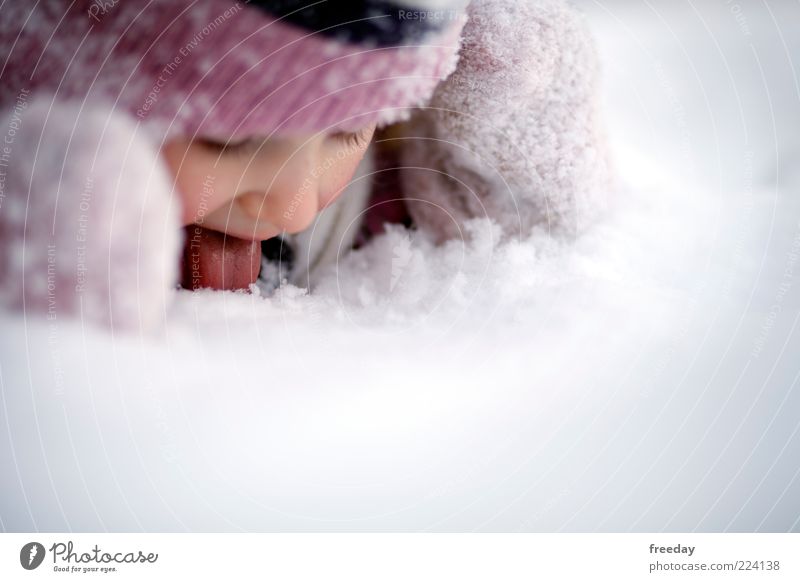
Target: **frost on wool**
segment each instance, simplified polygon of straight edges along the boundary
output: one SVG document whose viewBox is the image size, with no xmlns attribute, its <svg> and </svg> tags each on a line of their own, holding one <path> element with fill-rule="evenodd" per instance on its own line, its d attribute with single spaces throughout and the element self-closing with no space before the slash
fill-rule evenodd
<svg viewBox="0 0 800 582">
<path fill-rule="evenodd" d="M 488 217 L 498 222 L 506 234 L 523 237 L 542 224 L 553 233 L 572 237 L 593 221 L 605 205 L 605 198 L 610 182 L 609 167 L 597 103 L 599 65 L 592 39 L 581 17 L 561 0 L 528 0 L 521 2 L 487 0 L 470 4 L 457 70 L 439 86 L 427 107 L 417 113 L 405 129 L 402 152 L 404 191 L 414 193 L 408 208 L 416 223 L 442 240 L 459 236 L 459 230 L 469 218 Z"/>
<path fill-rule="evenodd" d="M 170 199 L 170 181 L 154 147 L 136 131 L 136 126 L 125 116 L 95 104 L 53 103 L 50 98 L 36 97 L 20 116 L 19 129 L 11 146 L 11 166 L 5 182 L 5 203 L 0 211 L 0 305 L 53 320 L 61 316 L 78 317 L 91 323 L 112 324 L 118 329 L 152 329 L 163 317 L 175 278 L 180 238 L 177 209 Z M 7 126 L 13 120 L 6 114 L 3 124 Z"/>
</svg>

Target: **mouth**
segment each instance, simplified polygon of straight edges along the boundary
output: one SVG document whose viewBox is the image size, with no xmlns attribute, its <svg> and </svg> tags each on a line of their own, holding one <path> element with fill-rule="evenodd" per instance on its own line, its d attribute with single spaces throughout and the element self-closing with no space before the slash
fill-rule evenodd
<svg viewBox="0 0 800 582">
<path fill-rule="evenodd" d="M 181 272 L 181 286 L 186 289 L 195 290 L 205 288 L 217 290 L 239 290 L 246 289 L 258 279 L 261 265 L 261 245 L 259 241 L 243 239 L 205 228 L 195 224 L 185 227 L 185 240 Z"/>
</svg>

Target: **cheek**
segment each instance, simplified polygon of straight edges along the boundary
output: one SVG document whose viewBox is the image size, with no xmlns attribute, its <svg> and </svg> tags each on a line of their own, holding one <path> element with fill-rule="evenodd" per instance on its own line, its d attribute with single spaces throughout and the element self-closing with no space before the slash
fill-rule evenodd
<svg viewBox="0 0 800 582">
<path fill-rule="evenodd" d="M 188 173 L 183 171 L 176 177 L 176 190 L 181 200 L 183 221 L 186 224 L 202 222 L 205 216 L 214 211 L 218 206 L 217 201 L 215 184 L 216 180 L 205 180 L 203 173 Z"/>
<path fill-rule="evenodd" d="M 339 196 L 349 183 L 354 175 L 359 164 L 363 158 L 363 154 L 356 156 L 351 156 L 343 160 L 339 161 L 326 173 L 324 183 L 320 189 L 319 206 L 320 210 L 332 204 Z"/>
</svg>

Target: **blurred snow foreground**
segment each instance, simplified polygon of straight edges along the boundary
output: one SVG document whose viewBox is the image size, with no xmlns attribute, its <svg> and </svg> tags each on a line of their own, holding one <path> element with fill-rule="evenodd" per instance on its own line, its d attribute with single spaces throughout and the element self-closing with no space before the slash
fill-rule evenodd
<svg viewBox="0 0 800 582">
<path fill-rule="evenodd" d="M 800 207 L 795 195 L 800 176 L 777 171 L 800 150 L 785 127 L 798 120 L 798 93 L 783 106 L 769 91 L 796 91 L 786 71 L 799 51 L 774 42 L 778 20 L 752 10 L 748 22 L 755 40 L 744 38 L 740 22 L 715 5 L 696 13 L 679 6 L 664 14 L 611 2 L 590 11 L 605 53 L 617 163 L 624 185 L 608 215 L 571 244 L 556 244 L 543 229 L 526 240 L 500 241 L 498 229 L 487 221 L 473 220 L 463 238 L 438 247 L 422 235 L 397 227 L 348 256 L 322 279 L 313 294 L 287 286 L 271 297 L 217 292 L 181 293 L 159 337 L 112 336 L 76 322 L 28 320 L 3 314 L 0 353 L 1 424 L 0 527 L 6 530 L 643 530 L 798 530 L 800 513 L 800 435 L 796 324 L 800 315 L 800 295 L 792 285 L 800 271 Z M 723 79 L 714 77 L 727 53 L 702 50 L 713 43 L 744 55 Z M 735 88 L 742 107 L 734 120 L 726 98 L 714 94 L 725 83 Z M 674 50 L 673 25 L 690 22 L 687 33 L 680 55 Z M 703 32 L 703 15 L 720 30 Z M 631 51 L 648 38 L 649 50 Z"/>
</svg>

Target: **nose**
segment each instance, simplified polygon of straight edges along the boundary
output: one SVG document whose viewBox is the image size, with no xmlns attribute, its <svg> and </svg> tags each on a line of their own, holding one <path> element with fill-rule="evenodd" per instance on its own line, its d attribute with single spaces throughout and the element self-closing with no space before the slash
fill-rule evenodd
<svg viewBox="0 0 800 582">
<path fill-rule="evenodd" d="M 298 233 L 312 224 L 319 210 L 320 186 L 320 178 L 325 169 L 318 161 L 319 146 L 311 141 L 298 149 L 290 150 L 285 157 L 280 156 L 286 161 L 271 171 L 264 172 L 255 180 L 261 188 L 252 188 L 239 197 L 239 201 L 245 213 L 255 220 L 267 222 L 289 233 Z M 256 173 L 261 171 L 255 160 L 253 166 Z"/>
</svg>

